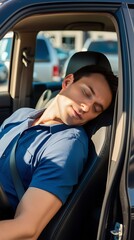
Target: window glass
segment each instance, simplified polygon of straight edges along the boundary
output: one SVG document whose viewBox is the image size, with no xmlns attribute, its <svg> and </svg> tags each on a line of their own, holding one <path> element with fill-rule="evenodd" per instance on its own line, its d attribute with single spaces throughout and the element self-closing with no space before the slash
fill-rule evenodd
<svg viewBox="0 0 134 240">
<path fill-rule="evenodd" d="M 11 53 L 12 47 L 13 38 L 13 34 L 14 33 L 10 32 L 4 36 L 0 41 L 0 91 L 7 91 L 8 87 L 9 70 L 10 66 Z"/>
<path fill-rule="evenodd" d="M 33 76 L 33 81 L 46 82 L 61 81 L 65 74 L 68 61 L 71 55 L 78 51 L 86 51 L 90 50 L 104 53 L 108 58 L 112 66 L 113 72 L 118 75 L 118 46 L 117 37 L 116 33 L 104 32 L 95 32 L 91 31 L 87 32 L 79 31 L 41 31 L 37 36 L 36 42 L 35 57 Z M 11 58 L 11 54 L 13 38 L 13 33 L 11 32 L 4 36 L 4 38 L 0 40 L 0 91 L 7 91 L 8 85 L 8 78 Z M 131 15 L 134 15 L 131 9 Z"/>
</svg>

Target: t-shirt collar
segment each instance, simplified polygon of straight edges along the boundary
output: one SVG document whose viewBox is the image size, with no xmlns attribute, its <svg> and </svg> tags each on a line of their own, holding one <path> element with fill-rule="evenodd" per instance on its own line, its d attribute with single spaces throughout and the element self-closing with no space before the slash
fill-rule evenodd
<svg viewBox="0 0 134 240">
<path fill-rule="evenodd" d="M 40 124 L 40 127 L 49 128 L 50 128 L 50 132 L 53 134 L 57 132 L 57 131 L 61 131 L 72 127 L 73 126 L 69 126 L 63 123 L 58 123 L 60 124 L 53 124 L 49 126 L 48 124 L 48 126 L 46 125 Z M 38 118 L 42 115 L 45 110 L 46 109 L 43 109 L 39 110 L 35 110 L 34 112 L 30 113 L 29 114 L 28 119 L 29 117 L 32 121 L 36 119 L 37 118 Z"/>
</svg>

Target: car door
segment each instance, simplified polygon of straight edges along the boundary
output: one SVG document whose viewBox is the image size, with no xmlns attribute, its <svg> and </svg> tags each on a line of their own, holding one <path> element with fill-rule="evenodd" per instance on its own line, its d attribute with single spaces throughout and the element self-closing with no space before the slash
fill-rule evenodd
<svg viewBox="0 0 134 240">
<path fill-rule="evenodd" d="M 121 50 L 120 63 L 119 68 L 122 69 L 122 82 L 123 83 L 119 82 L 118 100 L 118 109 L 116 113 L 117 117 L 117 127 L 115 133 L 115 141 L 113 144 L 113 150 L 111 153 L 109 165 L 109 170 L 105 195 L 103 202 L 97 238 L 97 240 L 112 239 L 132 240 L 134 235 L 134 223 L 133 219 L 134 209 L 134 175 L 133 168 L 134 164 L 133 157 L 133 135 L 134 97 L 134 68 L 131 66 L 134 66 L 134 31 L 133 33 L 134 25 L 134 9 L 132 6 L 122 5 L 117 12 L 117 19 L 119 26 L 120 30 Z"/>
</svg>

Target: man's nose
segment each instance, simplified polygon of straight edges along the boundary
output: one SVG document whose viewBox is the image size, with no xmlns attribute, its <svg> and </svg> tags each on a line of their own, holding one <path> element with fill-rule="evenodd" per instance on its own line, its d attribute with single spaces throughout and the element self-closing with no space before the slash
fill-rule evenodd
<svg viewBox="0 0 134 240">
<path fill-rule="evenodd" d="M 86 104 L 88 103 L 83 103 L 81 104 L 81 108 L 83 112 L 88 112 L 90 109 L 92 105 L 91 101 L 90 103 Z"/>
</svg>

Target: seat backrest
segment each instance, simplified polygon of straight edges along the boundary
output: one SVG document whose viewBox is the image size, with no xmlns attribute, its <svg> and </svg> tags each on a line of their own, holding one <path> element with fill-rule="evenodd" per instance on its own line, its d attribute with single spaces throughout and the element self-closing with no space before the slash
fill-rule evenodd
<svg viewBox="0 0 134 240">
<path fill-rule="evenodd" d="M 78 184 L 74 188 L 67 201 L 60 210 L 50 222 L 42 233 L 39 239 L 42 240 L 69 240 L 80 239 L 84 240 L 89 239 L 95 240 L 96 238 L 99 216 L 99 214 L 104 194 L 107 174 L 110 141 L 111 135 L 112 118 L 113 114 L 113 109 L 109 109 L 102 114 L 93 121 L 89 122 L 85 127 L 88 134 L 90 140 L 89 147 L 89 156 L 83 172 L 79 180 Z M 67 74 L 72 73 L 72 67 L 79 65 L 78 68 L 88 65 L 93 64 L 104 64 L 107 69 L 111 70 L 111 67 L 106 57 L 102 54 L 94 52 L 78 52 L 73 55 L 69 62 L 67 70 Z M 78 70 L 75 67 L 74 71 Z"/>
<path fill-rule="evenodd" d="M 65 75 L 76 72 L 79 69 L 87 65 L 97 65 L 102 67 L 109 71 L 112 71 L 111 66 L 109 62 L 109 61 L 105 55 L 99 52 L 89 51 L 80 51 L 82 52 L 77 52 L 71 57 L 66 70 L 66 74 Z"/>
</svg>

